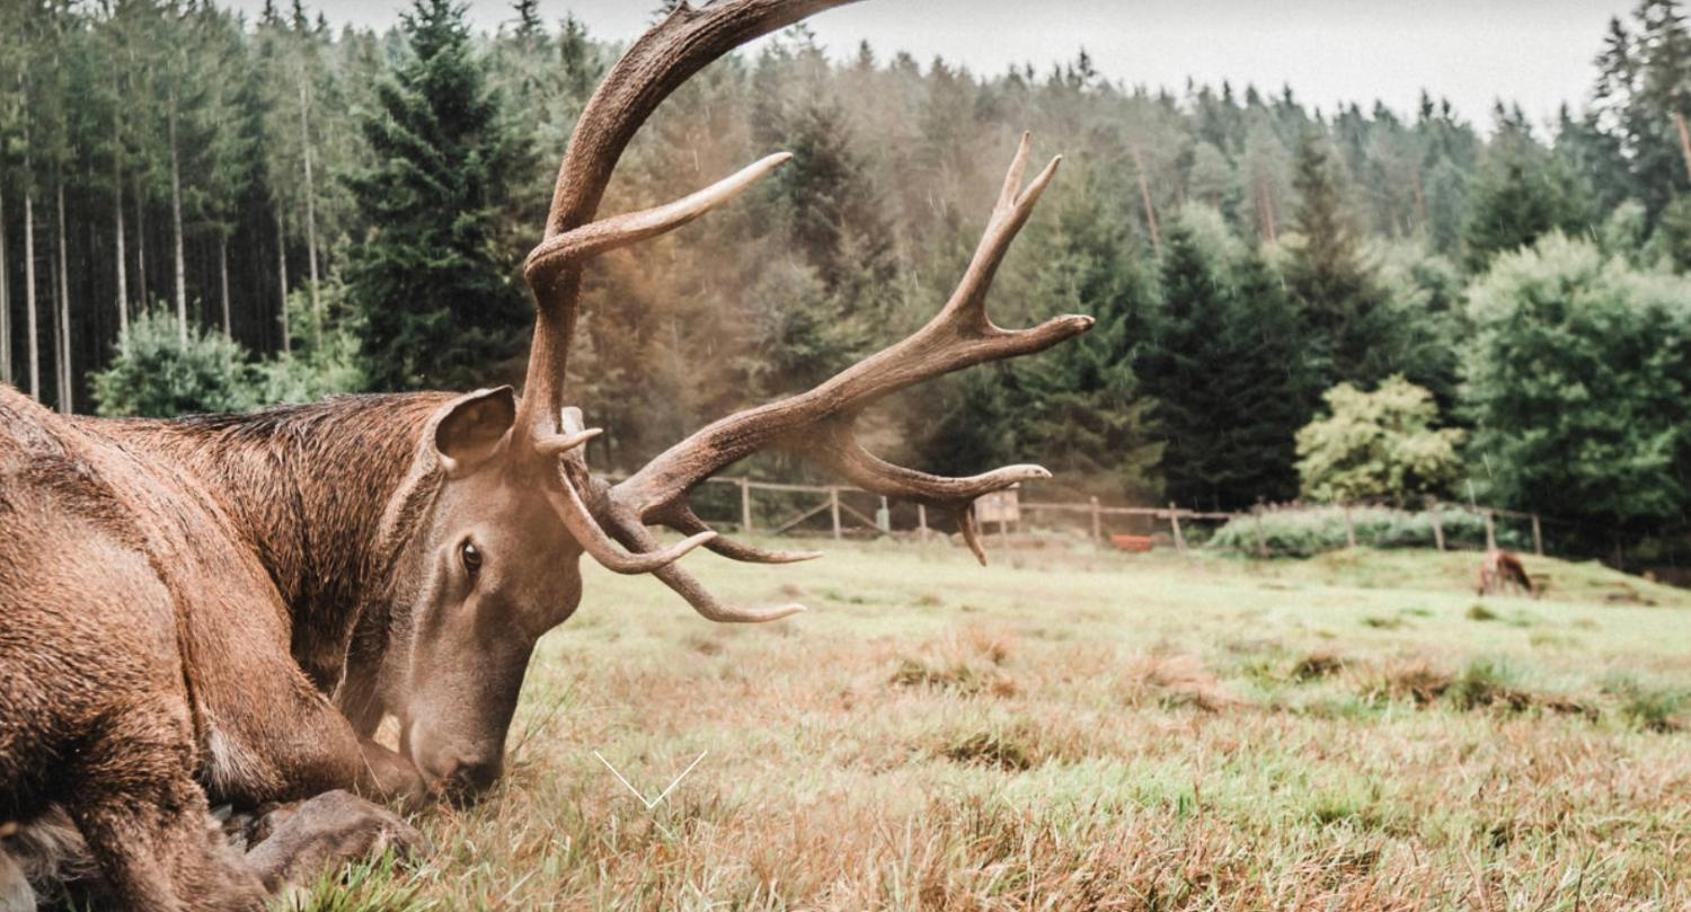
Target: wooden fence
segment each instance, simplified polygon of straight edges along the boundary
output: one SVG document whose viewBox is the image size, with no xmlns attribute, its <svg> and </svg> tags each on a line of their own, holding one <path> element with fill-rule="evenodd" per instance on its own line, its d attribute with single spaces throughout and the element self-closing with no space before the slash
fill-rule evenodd
<svg viewBox="0 0 1691 912">
<path fill-rule="evenodd" d="M 738 488 L 738 529 L 743 533 L 785 534 L 826 511 L 829 531 L 834 539 L 842 539 L 848 530 L 879 536 L 893 534 L 889 499 L 851 486 L 802 484 L 756 481 L 748 478 L 712 477 L 709 482 Z M 1085 524 L 1090 539 L 1103 545 L 1107 537 L 1107 523 L 1111 518 L 1132 517 L 1148 521 L 1154 529 L 1166 522 L 1169 538 L 1176 550 L 1184 554 L 1188 547 L 1184 524 L 1251 519 L 1258 526 L 1257 542 L 1259 553 L 1268 553 L 1261 527 L 1263 514 L 1279 508 L 1265 505 L 1247 512 L 1217 512 L 1186 509 L 1171 504 L 1167 507 L 1136 507 L 1106 506 L 1095 497 L 1083 502 L 1018 501 L 1016 507 L 1031 522 L 1037 517 L 1069 516 Z M 1483 518 L 1487 550 L 1497 548 L 1496 524 L 1498 517 L 1529 521 L 1534 553 L 1541 556 L 1545 553 L 1541 518 L 1538 514 L 1488 507 L 1433 502 L 1422 511 L 1429 519 L 1438 551 L 1448 550 L 1441 515 L 1457 512 L 1476 514 Z M 782 518 L 762 525 L 755 520 L 754 495 L 759 491 L 818 496 L 819 501 Z M 860 495 L 878 498 L 879 506 L 874 517 L 842 499 L 842 495 Z M 916 526 L 909 530 L 926 541 L 932 534 L 926 507 L 916 504 Z M 1360 506 L 1340 505 L 1345 520 L 1347 543 L 1354 548 L 1357 541 L 1351 512 Z M 997 521 L 997 532 L 1007 536 L 1010 521 Z"/>
</svg>

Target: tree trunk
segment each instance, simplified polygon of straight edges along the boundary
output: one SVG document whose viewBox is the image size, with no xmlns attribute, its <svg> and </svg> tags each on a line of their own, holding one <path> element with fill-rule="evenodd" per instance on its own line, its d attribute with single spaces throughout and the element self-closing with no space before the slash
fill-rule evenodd
<svg viewBox="0 0 1691 912">
<path fill-rule="evenodd" d="M 118 317 L 120 350 L 127 351 L 129 330 L 128 325 L 128 301 L 125 225 L 121 186 L 121 160 L 114 154 L 114 198 L 116 285 L 116 308 Z"/>
<path fill-rule="evenodd" d="M 227 255 L 227 235 L 220 230 L 218 238 L 218 264 L 220 283 L 220 300 L 222 312 L 222 322 L 224 334 L 227 339 L 232 339 L 232 330 Z"/>
<path fill-rule="evenodd" d="M 302 79 L 300 86 L 301 98 L 301 118 L 305 187 L 309 276 L 314 325 L 317 338 L 321 339 L 323 332 L 323 315 L 319 291 L 319 279 L 317 255 L 317 235 L 314 204 L 313 153 L 309 131 L 309 79 Z"/>
<path fill-rule="evenodd" d="M 1674 117 L 1688 176 L 1691 177 L 1691 131 L 1688 127 L 1685 115 L 1681 112 L 1675 110 Z"/>
<path fill-rule="evenodd" d="M 277 204 L 275 210 L 278 260 L 279 318 L 282 337 L 282 350 L 284 354 L 291 353 L 291 331 L 288 318 L 287 307 L 288 292 L 287 265 L 285 246 L 285 229 L 281 205 Z"/>
<path fill-rule="evenodd" d="M 137 255 L 138 301 L 143 311 L 149 308 L 146 266 L 145 194 L 141 173 L 137 172 L 135 180 L 137 239 L 136 243 Z"/>
<path fill-rule="evenodd" d="M 0 185 L 0 383 L 11 383 L 13 378 L 12 365 L 12 347 L 10 315 L 9 282 L 5 225 L 4 187 Z"/>
<path fill-rule="evenodd" d="M 1259 177 L 1257 183 L 1258 193 L 1263 216 L 1263 225 L 1268 243 L 1272 245 L 1277 243 L 1277 227 L 1273 203 L 1273 198 L 1266 177 Z"/>
<path fill-rule="evenodd" d="M 1136 145 L 1131 149 L 1137 172 L 1137 179 L 1150 235 L 1155 253 L 1160 257 L 1161 251 L 1160 232 L 1153 204 L 1147 176 L 1139 148 Z"/>
<path fill-rule="evenodd" d="M 32 396 L 40 401 L 40 357 L 38 331 L 38 311 L 34 243 L 33 216 L 33 190 L 26 190 L 24 204 L 25 233 L 24 238 L 26 263 L 25 269 L 26 321 L 28 343 L 29 391 Z M 30 168 L 26 158 L 26 174 Z"/>
<path fill-rule="evenodd" d="M 168 137 L 170 148 L 174 258 L 174 292 L 176 312 L 179 323 L 179 339 L 185 347 L 188 341 L 188 321 L 186 305 L 184 241 L 183 237 L 179 159 L 177 144 L 175 99 L 172 93 L 168 118 Z"/>
<path fill-rule="evenodd" d="M 62 180 L 57 185 L 57 243 L 58 265 L 57 322 L 59 347 L 56 355 L 58 404 L 61 413 L 70 414 L 74 409 L 72 386 L 73 375 L 71 365 L 71 323 L 70 319 L 66 220 L 65 211 L 64 186 Z"/>
</svg>

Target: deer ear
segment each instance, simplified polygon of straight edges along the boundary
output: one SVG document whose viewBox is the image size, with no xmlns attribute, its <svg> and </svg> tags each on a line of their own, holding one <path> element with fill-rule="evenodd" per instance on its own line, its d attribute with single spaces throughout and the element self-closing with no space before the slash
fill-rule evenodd
<svg viewBox="0 0 1691 912">
<path fill-rule="evenodd" d="M 516 405 L 513 387 L 507 385 L 492 389 L 481 390 L 462 396 L 442 408 L 434 423 L 432 436 L 438 462 L 447 477 L 459 477 L 471 471 L 498 453 L 507 442 L 515 420 Z"/>
</svg>

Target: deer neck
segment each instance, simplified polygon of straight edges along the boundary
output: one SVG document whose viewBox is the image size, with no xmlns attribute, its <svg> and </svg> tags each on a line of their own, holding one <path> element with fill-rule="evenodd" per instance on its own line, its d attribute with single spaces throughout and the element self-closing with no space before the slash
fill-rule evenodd
<svg viewBox="0 0 1691 912">
<path fill-rule="evenodd" d="M 381 553 L 377 540 L 388 502 L 410 470 L 420 433 L 430 416 L 452 394 L 420 393 L 342 397 L 311 405 L 271 409 L 247 415 L 198 417 L 174 420 L 100 422 L 100 429 L 125 439 L 150 457 L 179 465 L 185 476 L 203 484 L 227 514 L 235 536 L 249 546 L 266 568 L 291 616 L 291 652 L 316 686 L 327 694 L 360 669 L 347 667 L 355 626 L 363 643 L 350 662 L 380 661 L 369 615 L 386 616 L 385 600 L 391 585 L 391 556 Z"/>
</svg>

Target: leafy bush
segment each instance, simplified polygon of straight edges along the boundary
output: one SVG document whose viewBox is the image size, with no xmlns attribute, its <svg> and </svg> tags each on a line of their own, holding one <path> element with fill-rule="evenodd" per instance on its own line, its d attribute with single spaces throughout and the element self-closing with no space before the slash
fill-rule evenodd
<svg viewBox="0 0 1691 912">
<path fill-rule="evenodd" d="M 1266 510 L 1259 519 L 1263 547 L 1271 557 L 1306 557 L 1347 547 L 1344 509 L 1336 507 L 1298 507 Z M 1364 507 L 1351 510 L 1351 520 L 1358 545 L 1379 548 L 1435 547 L 1436 543 L 1430 515 L 1380 507 Z M 1440 512 L 1440 521 L 1447 547 L 1481 547 L 1486 542 L 1483 517 L 1463 511 Z M 1258 553 L 1258 518 L 1247 515 L 1230 520 L 1217 531 L 1209 543 L 1212 548 L 1244 554 Z M 1521 548 L 1531 545 L 1529 534 L 1500 525 L 1496 530 L 1497 541 L 1502 547 Z"/>
<path fill-rule="evenodd" d="M 298 290 L 288 296 L 287 311 L 293 344 L 292 350 L 258 366 L 262 384 L 257 396 L 263 404 L 313 402 L 328 396 L 359 391 L 366 388 L 365 375 L 358 365 L 359 343 L 353 327 L 344 319 L 324 321 L 317 318 L 305 291 Z M 320 289 L 326 311 L 344 313 L 344 286 L 331 281 Z"/>
<path fill-rule="evenodd" d="M 241 412 L 269 404 L 314 402 L 326 396 L 359 391 L 364 387 L 364 376 L 356 365 L 357 339 L 344 323 L 313 324 L 304 293 L 290 295 L 288 310 L 296 344 L 292 353 L 256 363 L 242 346 L 207 328 L 190 326 L 185 343 L 175 316 L 164 308 L 144 312 L 132 323 L 118 353 L 106 370 L 91 375 L 97 413 L 104 416 L 165 418 L 191 414 Z"/>
<path fill-rule="evenodd" d="M 1606 530 L 1678 520 L 1691 502 L 1685 479 L 1691 478 L 1691 428 L 1683 418 L 1691 377 L 1691 278 L 1638 271 L 1619 259 L 1606 257 L 1591 243 L 1551 233 L 1528 249 L 1502 255 L 1468 289 L 1468 315 L 1474 328 L 1465 352 L 1465 407 L 1476 428 L 1468 451 L 1484 455 L 1488 470 L 1479 478 L 1492 502 L 1581 522 L 1572 529 Z"/>
<path fill-rule="evenodd" d="M 161 309 L 144 312 L 132 323 L 118 353 L 107 369 L 90 376 L 98 415 L 109 416 L 172 417 L 186 414 L 242 411 L 257 405 L 259 376 L 243 347 L 215 332 L 192 326 L 184 337 L 174 315 Z"/>
<path fill-rule="evenodd" d="M 1461 474 L 1461 463 L 1455 451 L 1463 436 L 1461 430 L 1432 428 L 1439 412 L 1430 392 L 1396 375 L 1383 381 L 1374 392 L 1364 392 L 1348 383 L 1339 384 L 1323 394 L 1331 412 L 1300 429 L 1295 437 L 1303 496 L 1319 501 L 1374 500 L 1402 503 L 1446 492 Z"/>
</svg>

